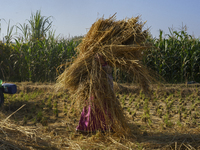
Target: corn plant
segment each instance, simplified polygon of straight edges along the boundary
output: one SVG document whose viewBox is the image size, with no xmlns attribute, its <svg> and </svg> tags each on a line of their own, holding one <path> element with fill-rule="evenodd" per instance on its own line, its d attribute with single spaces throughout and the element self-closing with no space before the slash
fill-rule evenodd
<svg viewBox="0 0 200 150">
<path fill-rule="evenodd" d="M 34 15 L 32 12 L 30 19 L 29 21 L 28 19 L 28 21 L 30 25 L 31 36 L 31 40 L 42 39 L 40 38 L 44 39 L 46 36 L 47 31 L 48 32 L 52 25 L 51 16 L 47 17 L 41 15 L 41 11 L 37 11 Z"/>
<path fill-rule="evenodd" d="M 154 70 L 160 75 L 168 82 L 175 83 L 188 81 L 186 80 L 193 80 L 200 81 L 200 79 L 198 75 L 199 71 L 200 53 L 200 43 L 199 39 L 195 39 L 190 35 L 188 35 L 186 31 L 182 30 L 178 32 L 179 31 L 173 31 L 169 28 L 170 34 L 166 35 L 167 37 L 168 38 L 163 38 L 163 32 L 164 31 L 160 30 L 160 35 L 158 39 L 151 39 L 151 42 L 153 42 L 154 48 L 153 48 L 148 51 L 147 50 L 146 56 L 144 59 L 144 63 L 153 70 Z"/>
<path fill-rule="evenodd" d="M 0 77 L 3 77 L 3 80 L 22 81 L 31 81 L 35 82 L 38 81 L 42 82 L 47 81 L 55 81 L 56 77 L 63 71 L 66 62 L 72 62 L 72 60 L 77 54 L 75 49 L 81 41 L 79 37 L 78 38 L 67 40 L 55 36 L 55 31 L 51 29 L 52 23 L 52 16 L 46 17 L 41 15 L 41 11 L 37 11 L 36 14 L 32 13 L 30 18 L 27 23 L 21 24 L 20 23 L 16 26 L 10 26 L 10 20 L 8 24 L 7 34 L 4 38 L 6 39 L 6 43 L 0 43 Z M 148 37 L 147 42 L 151 44 L 153 48 L 149 48 L 144 54 L 143 63 L 150 69 L 160 75 L 160 80 L 164 79 L 170 83 L 178 83 L 192 80 L 200 82 L 199 69 L 200 71 L 200 40 L 195 38 L 190 35 L 183 29 L 179 31 L 174 31 L 169 28 L 170 34 L 165 35 L 165 39 L 162 30 L 160 30 L 159 38 Z M 113 75 L 115 81 L 123 83 L 126 82 L 133 83 L 133 76 L 125 72 L 123 72 L 121 68 L 114 68 Z M 10 42 L 14 37 L 13 32 L 15 28 L 19 29 L 18 37 L 15 40 L 15 45 Z M 143 95 L 140 99 L 144 99 Z"/>
<path fill-rule="evenodd" d="M 24 23 L 23 25 L 19 24 L 16 26 L 10 26 L 10 22 L 8 25 L 8 32 L 6 37 L 7 41 L 6 43 L 0 43 L 0 75 L 4 80 L 21 81 L 31 81 L 35 82 L 38 81 L 42 82 L 47 81 L 55 81 L 58 74 L 62 72 L 64 67 L 60 67 L 61 70 L 58 69 L 59 66 L 65 66 L 66 62 L 72 61 L 71 58 L 76 56 L 75 48 L 80 42 L 80 40 L 73 41 L 73 39 L 65 40 L 67 39 L 59 39 L 59 37 L 55 37 L 55 31 L 51 30 L 51 23 L 52 25 L 51 17 L 45 17 L 41 15 L 40 11 L 37 11 L 36 14 L 32 14 L 30 20 L 28 20 L 28 24 Z M 19 36 L 15 40 L 15 44 L 10 43 L 10 41 L 13 37 L 13 31 L 15 27 L 21 31 L 21 35 L 19 32 Z"/>
</svg>

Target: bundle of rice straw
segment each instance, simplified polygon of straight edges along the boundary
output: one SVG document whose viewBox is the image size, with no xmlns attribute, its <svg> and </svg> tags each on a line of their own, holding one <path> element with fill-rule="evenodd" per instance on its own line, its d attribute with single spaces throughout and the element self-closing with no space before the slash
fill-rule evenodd
<svg viewBox="0 0 200 150">
<path fill-rule="evenodd" d="M 127 72 L 134 77 L 134 80 L 137 81 L 145 93 L 148 93 L 149 89 L 149 85 L 151 78 L 146 68 L 142 65 L 141 60 L 142 55 L 142 51 L 150 47 L 143 44 L 145 40 L 147 35 L 147 31 L 141 31 L 144 24 L 139 22 L 139 17 L 132 18 L 118 21 L 115 20 L 115 15 L 107 19 L 101 18 L 96 21 L 91 27 L 89 31 L 77 48 L 77 57 L 70 66 L 66 68 L 64 72 L 58 77 L 57 82 L 57 87 L 60 88 L 68 89 L 71 94 L 72 104 L 70 109 L 76 110 L 90 105 L 93 113 L 100 121 L 102 116 L 99 116 L 96 111 L 97 109 L 102 114 L 107 126 L 111 127 L 114 131 L 122 135 L 128 134 L 129 129 L 125 115 L 119 101 L 116 97 L 114 92 L 108 82 L 107 73 L 102 67 L 99 61 L 95 60 L 95 56 L 99 54 L 104 57 L 107 63 L 112 67 L 119 68 Z M 91 96 L 95 98 L 91 99 Z"/>
</svg>

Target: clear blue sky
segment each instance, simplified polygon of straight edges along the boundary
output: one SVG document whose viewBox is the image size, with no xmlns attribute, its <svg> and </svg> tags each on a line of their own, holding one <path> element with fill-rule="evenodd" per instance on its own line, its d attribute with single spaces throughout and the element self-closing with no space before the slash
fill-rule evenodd
<svg viewBox="0 0 200 150">
<path fill-rule="evenodd" d="M 27 20 L 25 19 L 30 19 L 31 13 L 35 13 L 37 10 L 41 10 L 42 16 L 53 16 L 53 29 L 55 29 L 57 35 L 60 34 L 65 38 L 73 36 L 85 35 L 90 27 L 96 20 L 104 15 L 105 19 L 117 12 L 116 19 L 119 20 L 136 16 L 141 15 L 141 21 L 147 21 L 145 26 L 146 28 L 150 27 L 150 31 L 153 37 L 158 37 L 159 33 L 159 29 L 163 29 L 164 33 L 168 33 L 168 27 L 173 27 L 177 30 L 181 28 L 182 24 L 188 26 L 188 33 L 196 37 L 200 37 L 200 0 L 0 0 L 0 18 L 6 19 L 7 23 L 10 18 L 11 22 L 11 25 L 15 25 L 19 23 L 23 24 Z M 5 36 L 7 28 L 7 24 L 1 20 L 1 27 L 2 29 L 0 37 Z"/>
</svg>

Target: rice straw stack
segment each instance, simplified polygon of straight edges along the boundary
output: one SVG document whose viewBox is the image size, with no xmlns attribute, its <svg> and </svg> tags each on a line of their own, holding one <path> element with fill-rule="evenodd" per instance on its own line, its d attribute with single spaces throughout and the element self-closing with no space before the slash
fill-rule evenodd
<svg viewBox="0 0 200 150">
<path fill-rule="evenodd" d="M 89 31 L 77 48 L 77 57 L 70 66 L 66 68 L 64 72 L 58 77 L 57 82 L 57 87 L 60 89 L 68 89 L 71 94 L 72 104 L 71 109 L 80 111 L 83 107 L 92 106 L 92 109 L 94 116 L 101 120 L 102 116 L 97 115 L 102 114 L 105 119 L 106 125 L 119 134 L 124 135 L 128 133 L 129 129 L 125 115 L 119 101 L 116 97 L 114 92 L 108 82 L 107 74 L 105 69 L 103 69 L 99 61 L 95 60 L 95 56 L 99 54 L 104 57 L 108 64 L 112 67 L 120 68 L 128 73 L 133 76 L 134 80 L 138 83 L 145 93 L 149 93 L 149 86 L 151 79 L 152 79 L 147 70 L 141 63 L 142 51 L 150 47 L 144 44 L 147 34 L 146 30 L 142 31 L 144 23 L 139 23 L 139 17 L 132 18 L 118 21 L 115 20 L 115 15 L 107 19 L 101 18 L 96 21 L 91 27 Z M 91 97 L 95 97 L 92 100 Z"/>
</svg>

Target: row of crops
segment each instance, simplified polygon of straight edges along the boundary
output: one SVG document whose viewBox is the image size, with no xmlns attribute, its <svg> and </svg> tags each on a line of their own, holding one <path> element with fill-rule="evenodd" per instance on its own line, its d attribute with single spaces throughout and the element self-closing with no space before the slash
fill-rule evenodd
<svg viewBox="0 0 200 150">
<path fill-rule="evenodd" d="M 200 82 L 200 40 L 194 38 L 185 31 L 183 30 L 179 31 L 175 31 L 169 30 L 171 32 L 165 37 L 167 38 L 163 38 L 163 33 L 164 32 L 160 31 L 160 35 L 158 39 L 150 39 L 154 47 L 150 49 L 147 51 L 147 55 L 144 57 L 144 61 L 147 66 L 153 70 L 154 70 L 166 80 L 166 82 L 173 83 L 181 83 L 189 81 L 193 81 Z"/>
<path fill-rule="evenodd" d="M 66 61 L 71 61 L 70 58 L 75 55 L 75 51 L 74 49 L 78 44 L 80 42 L 75 42 L 72 40 L 65 40 L 57 42 L 54 42 L 50 40 L 38 40 L 33 42 L 31 40 L 27 43 L 20 43 L 16 40 L 16 44 L 13 44 L 9 45 L 1 43 L 0 46 L 1 51 L 0 60 L 0 77 L 4 79 L 4 80 L 19 81 L 31 81 L 35 82 L 37 81 L 41 82 L 48 81 L 55 81 L 55 79 L 59 72 L 59 68 L 58 67 L 62 68 L 62 65 L 66 63 Z"/>
<path fill-rule="evenodd" d="M 8 23 L 7 34 L 4 38 L 4 42 L 0 42 L 0 78 L 6 81 L 31 81 L 36 82 L 55 81 L 56 76 L 61 72 L 59 68 L 62 69 L 67 61 L 71 61 L 71 58 L 76 55 L 75 48 L 80 42 L 79 37 L 72 39 L 68 40 L 61 38 L 55 36 L 55 31 L 51 29 L 52 24 L 51 17 L 46 17 L 41 15 L 41 11 L 37 11 L 34 15 L 33 13 L 27 23 L 21 24 L 14 26 L 10 26 L 10 20 Z M 13 33 L 14 29 L 15 29 L 21 32 Z"/>
<path fill-rule="evenodd" d="M 54 81 L 63 68 L 65 63 L 73 58 L 76 54 L 76 46 L 82 41 L 78 38 L 68 40 L 55 37 L 55 32 L 51 30 L 52 20 L 51 22 L 51 17 L 47 17 L 41 16 L 41 12 L 37 10 L 36 14 L 32 14 L 28 23 L 20 24 L 17 26 L 11 26 L 8 24 L 7 34 L 5 37 L 5 42 L 0 42 L 0 78 L 7 81 L 22 81 L 45 82 Z M 148 42 L 152 43 L 152 48 L 148 49 L 145 54 L 143 60 L 149 69 L 153 70 L 169 83 L 181 83 L 192 80 L 200 83 L 200 74 L 199 76 L 200 68 L 200 40 L 192 37 L 185 30 L 177 31 L 169 30 L 170 34 L 164 36 L 162 31 L 160 29 L 160 34 L 159 38 L 153 38 L 149 35 Z M 117 69 L 113 74 L 116 81 L 121 82 L 132 82 L 129 75 Z M 18 37 L 13 38 L 13 31 L 15 28 L 21 31 Z M 16 41 L 13 43 L 10 41 L 12 40 Z"/>
</svg>

